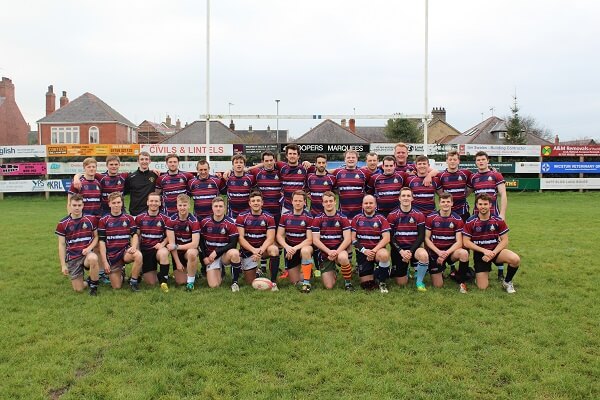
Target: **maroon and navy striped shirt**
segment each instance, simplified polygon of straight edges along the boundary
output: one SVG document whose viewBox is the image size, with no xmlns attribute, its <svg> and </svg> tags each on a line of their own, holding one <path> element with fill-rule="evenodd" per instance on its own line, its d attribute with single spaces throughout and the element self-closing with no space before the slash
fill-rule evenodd
<svg viewBox="0 0 600 400">
<path fill-rule="evenodd" d="M 161 212 L 154 216 L 150 215 L 147 211 L 141 214 L 135 217 L 135 222 L 139 233 L 140 249 L 145 250 L 150 250 L 157 244 L 163 242 L 166 237 L 166 223 L 169 218 Z"/>
<path fill-rule="evenodd" d="M 102 204 L 101 206 L 102 191 L 100 183 L 97 179 L 87 180 L 83 174 L 80 178 L 81 186 L 80 190 L 71 185 L 68 193 L 72 195 L 75 194 L 79 194 L 83 196 L 83 215 L 92 215 L 98 217 L 102 216 Z"/>
<path fill-rule="evenodd" d="M 220 248 L 225 246 L 230 243 L 232 237 L 238 237 L 239 235 L 235 222 L 230 217 L 225 217 L 220 221 L 216 221 L 213 216 L 209 216 L 200 221 L 200 236 L 201 246 L 205 252 L 205 256 L 209 256 L 212 251 L 216 251 Z"/>
<path fill-rule="evenodd" d="M 169 172 L 163 173 L 157 178 L 155 186 L 156 190 L 161 190 L 163 207 L 163 213 L 170 217 L 177 214 L 177 197 L 178 195 L 187 193 L 187 182 L 195 176 L 192 173 L 179 171 L 173 175 Z"/>
<path fill-rule="evenodd" d="M 236 222 L 236 226 L 244 229 L 244 238 L 253 247 L 258 248 L 263 244 L 267 237 L 267 231 L 271 229 L 276 229 L 274 218 L 267 212 L 263 211 L 258 215 L 252 214 L 252 211 L 246 211 L 237 216 Z M 241 247 L 241 250 L 242 257 L 246 258 L 251 255 L 249 251 Z"/>
<path fill-rule="evenodd" d="M 353 232 L 356 232 L 356 238 L 357 242 L 354 246 L 358 249 L 363 247 L 367 249 L 372 249 L 378 245 L 382 238 L 383 233 L 390 232 L 390 226 L 388 221 L 383 215 L 376 213 L 372 216 L 368 216 L 363 213 L 360 213 L 353 218 L 351 224 L 351 228 Z"/>
<path fill-rule="evenodd" d="M 167 230 L 174 231 L 175 239 L 175 243 L 178 245 L 184 245 L 192 242 L 192 235 L 199 232 L 199 222 L 195 216 L 189 213 L 187 218 L 185 220 L 181 220 L 178 214 L 173 215 L 167 222 Z"/>
<path fill-rule="evenodd" d="M 346 217 L 339 212 L 337 212 L 332 216 L 328 216 L 327 214 L 323 213 L 314 218 L 311 225 L 311 229 L 313 233 L 319 233 L 320 240 L 329 250 L 337 249 L 343 241 L 343 232 L 347 230 L 351 229 L 350 222 L 347 217 Z"/>
<path fill-rule="evenodd" d="M 102 202 L 101 200 L 102 208 L 102 214 L 105 215 L 110 213 L 111 211 L 108 201 L 108 197 L 111 193 L 116 192 L 124 193 L 125 183 L 126 178 L 129 174 L 126 172 L 117 174 L 113 176 L 109 175 L 108 171 L 101 174 L 96 174 L 96 178 L 99 182 L 101 186 Z M 122 211 L 125 209 L 124 203 Z"/>
<path fill-rule="evenodd" d="M 426 186 L 423 184 L 424 178 L 416 175 L 407 177 L 406 186 L 411 188 L 413 192 L 413 207 L 422 212 L 426 216 L 427 216 L 435 211 L 435 196 L 436 192 L 440 187 L 440 182 L 437 176 L 433 178 L 430 186 Z"/>
<path fill-rule="evenodd" d="M 226 190 L 228 201 L 228 217 L 235 218 L 240 214 L 250 210 L 249 201 L 249 196 L 253 186 L 255 186 L 255 179 L 253 175 L 244 173 L 240 178 L 233 173 L 228 178 L 226 184 Z"/>
<path fill-rule="evenodd" d="M 302 211 L 299 215 L 292 212 L 283 214 L 278 225 L 285 229 L 285 242 L 291 246 L 295 246 L 304 241 L 307 237 L 306 232 L 310 229 L 313 217 L 306 211 Z"/>
<path fill-rule="evenodd" d="M 431 232 L 430 239 L 437 248 L 443 251 L 449 249 L 456 241 L 456 234 L 462 232 L 463 224 L 464 224 L 460 216 L 453 212 L 448 217 L 441 216 L 438 211 L 429 215 L 426 219 L 425 228 Z"/>
<path fill-rule="evenodd" d="M 362 200 L 365 194 L 367 181 L 370 177 L 368 173 L 359 169 L 352 169 L 340 168 L 335 170 L 333 174 L 336 179 L 336 186 L 339 192 L 339 207 L 342 213 L 351 219 L 362 211 Z"/>
<path fill-rule="evenodd" d="M 278 171 L 274 169 L 272 170 L 268 170 L 264 168 L 254 168 L 249 171 L 255 178 L 256 186 L 263 196 L 263 209 L 265 210 L 275 217 L 281 213 L 281 208 L 283 196 L 282 191 L 283 189 L 282 180 Z"/>
<path fill-rule="evenodd" d="M 491 215 L 489 220 L 483 221 L 476 217 L 469 219 L 466 223 L 463 230 L 463 235 L 470 237 L 473 243 L 488 250 L 494 250 L 497 245 L 500 241 L 500 237 L 506 234 L 509 230 L 509 229 L 505 221 L 498 217 Z"/>
<path fill-rule="evenodd" d="M 194 177 L 187 182 L 187 191 L 194 203 L 194 215 L 200 220 L 209 216 L 212 214 L 212 201 L 215 197 L 219 196 L 224 187 L 224 183 L 223 179 L 215 176 L 210 176 L 204 179 L 198 177 Z"/>
<path fill-rule="evenodd" d="M 326 172 L 325 175 L 319 175 L 315 173 L 310 173 L 307 178 L 307 188 L 310 200 L 310 211 L 313 216 L 317 216 L 324 211 L 322 201 L 323 193 L 327 191 L 333 191 L 336 185 L 336 180 L 334 176 Z"/>
<path fill-rule="evenodd" d="M 438 175 L 439 180 L 441 185 L 441 189 L 446 192 L 452 194 L 453 202 L 452 210 L 460 215 L 468 213 L 469 209 L 468 203 L 466 199 L 466 193 L 467 185 L 472 175 L 471 171 L 467 169 L 460 169 L 454 172 L 449 172 L 447 169 Z"/>
<path fill-rule="evenodd" d="M 280 177 L 282 181 L 283 189 L 283 205 L 287 210 L 292 210 L 292 195 L 295 190 L 305 190 L 307 177 L 309 171 L 303 167 L 300 161 L 297 166 L 291 166 L 287 163 L 279 160 L 276 164 L 276 169 L 278 169 Z"/>
<path fill-rule="evenodd" d="M 492 199 L 491 209 L 492 213 L 498 215 L 499 211 L 497 201 L 497 186 L 506 182 L 505 181 L 502 174 L 497 171 L 489 170 L 485 172 L 474 172 L 467 186 L 473 189 L 475 195 L 482 193 L 488 194 Z M 477 214 L 476 202 L 475 204 L 473 215 Z"/>
<path fill-rule="evenodd" d="M 395 172 L 390 175 L 380 174 L 376 174 L 370 178 L 368 186 L 368 191 L 373 194 L 376 199 L 378 212 L 384 214 L 388 214 L 399 206 L 399 194 L 407 179 L 407 174 L 402 172 Z"/>
<path fill-rule="evenodd" d="M 106 253 L 107 259 L 110 265 L 114 265 L 118 263 L 123 259 L 125 252 L 130 246 L 130 241 L 132 236 L 137 233 L 137 227 L 134 219 L 130 214 L 122 213 L 116 216 L 109 214 L 101 218 L 98 224 L 98 231 L 100 240 L 105 242 L 106 246 Z"/>
<path fill-rule="evenodd" d="M 425 222 L 425 216 L 419 211 L 414 208 L 406 212 L 398 208 L 390 213 L 387 218 L 391 228 L 391 239 L 400 249 L 404 250 L 411 249 L 418 236 L 418 231 L 420 226 L 424 226 Z"/>
<path fill-rule="evenodd" d="M 56 234 L 65 238 L 66 248 L 66 253 L 65 257 L 67 262 L 68 261 L 79 258 L 83 256 L 82 252 L 84 248 L 88 247 L 94 238 L 94 231 L 96 231 L 96 227 L 90 217 L 85 216 L 75 219 L 69 215 L 62 219 L 58 224 L 55 232 Z"/>
</svg>

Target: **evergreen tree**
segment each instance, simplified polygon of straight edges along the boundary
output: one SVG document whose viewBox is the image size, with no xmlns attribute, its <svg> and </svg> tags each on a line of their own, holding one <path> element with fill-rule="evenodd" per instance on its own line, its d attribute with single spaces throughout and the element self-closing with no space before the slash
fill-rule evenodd
<svg viewBox="0 0 600 400">
<path fill-rule="evenodd" d="M 506 143 L 511 144 L 518 145 L 522 145 L 527 143 L 526 132 L 524 131 L 522 122 L 518 113 L 519 109 L 517 103 L 517 99 L 514 95 L 514 103 L 511 109 L 512 114 L 508 121 L 507 128 L 506 139 Z"/>
<path fill-rule="evenodd" d="M 423 134 L 419 129 L 415 121 L 404 118 L 397 118 L 395 119 L 389 119 L 385 128 L 385 135 L 389 140 L 394 142 L 417 143 L 422 143 L 423 139 Z"/>
</svg>

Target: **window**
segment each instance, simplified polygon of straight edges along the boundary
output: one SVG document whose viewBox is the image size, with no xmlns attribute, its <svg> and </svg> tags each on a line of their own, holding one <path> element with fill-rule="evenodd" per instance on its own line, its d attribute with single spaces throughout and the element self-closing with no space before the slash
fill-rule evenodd
<svg viewBox="0 0 600 400">
<path fill-rule="evenodd" d="M 127 136 L 128 143 L 137 143 L 137 132 L 134 128 L 128 127 Z"/>
<path fill-rule="evenodd" d="M 506 139 L 506 132 L 504 131 L 499 131 L 498 134 L 498 138 L 501 139 Z"/>
<path fill-rule="evenodd" d="M 93 126 L 89 128 L 89 144 L 98 144 L 99 142 L 99 129 L 95 126 Z"/>
<path fill-rule="evenodd" d="M 60 126 L 58 127 L 51 127 L 51 144 L 80 144 L 79 126 Z"/>
</svg>

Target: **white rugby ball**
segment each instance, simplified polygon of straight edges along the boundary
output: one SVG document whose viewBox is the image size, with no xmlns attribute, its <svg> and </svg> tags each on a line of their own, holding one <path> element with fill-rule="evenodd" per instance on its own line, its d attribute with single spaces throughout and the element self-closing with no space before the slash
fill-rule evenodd
<svg viewBox="0 0 600 400">
<path fill-rule="evenodd" d="M 271 290 L 273 286 L 273 284 L 270 279 L 262 277 L 258 277 L 252 281 L 252 286 L 254 289 L 261 290 Z"/>
</svg>

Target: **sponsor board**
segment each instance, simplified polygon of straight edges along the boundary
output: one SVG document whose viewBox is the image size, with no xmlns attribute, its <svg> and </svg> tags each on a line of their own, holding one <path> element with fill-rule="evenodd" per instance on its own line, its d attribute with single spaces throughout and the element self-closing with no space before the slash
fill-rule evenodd
<svg viewBox="0 0 600 400">
<path fill-rule="evenodd" d="M 61 145 L 46 145 L 48 157 L 94 156 L 106 156 L 110 155 L 125 156 L 137 156 L 139 153 L 139 144 L 91 144 L 87 145 L 67 144 L 63 144 Z"/>
<path fill-rule="evenodd" d="M 541 146 L 541 156 L 546 157 L 559 157 L 563 156 L 567 157 L 582 156 L 600 156 L 600 145 L 580 146 L 556 145 Z"/>
<path fill-rule="evenodd" d="M 43 175 L 47 173 L 47 166 L 45 162 L 38 162 L 36 163 L 8 163 L 0 164 L 0 175 L 5 176 L 15 176 L 38 175 Z"/>
<path fill-rule="evenodd" d="M 140 146 L 140 151 L 148 152 L 151 156 L 156 155 L 161 155 L 176 154 L 182 156 L 206 156 L 207 154 L 211 156 L 229 156 L 233 155 L 233 144 L 212 144 L 208 145 L 202 144 L 144 144 Z"/>
<path fill-rule="evenodd" d="M 46 146 L 42 145 L 34 145 L 32 146 L 0 146 L 0 158 L 28 158 L 39 157 L 43 158 L 46 157 Z"/>
<path fill-rule="evenodd" d="M 544 190 L 555 189 L 600 189 L 600 178 L 541 178 L 540 188 Z"/>
<path fill-rule="evenodd" d="M 520 156 L 539 157 L 540 153 L 540 145 L 498 145 L 476 144 L 465 144 L 465 145 L 460 145 L 460 153 L 466 155 L 475 155 L 477 152 L 482 151 L 486 152 L 490 156 Z"/>
<path fill-rule="evenodd" d="M 541 162 L 539 172 L 546 174 L 563 174 L 581 173 L 596 174 L 600 173 L 600 162 Z"/>
<path fill-rule="evenodd" d="M 234 154 L 260 154 L 266 151 L 277 152 L 277 144 L 233 144 L 233 150 Z"/>
<path fill-rule="evenodd" d="M 370 152 L 370 144 L 348 144 L 326 143 L 293 143 L 299 146 L 301 153 L 314 153 L 337 154 L 344 153 L 347 151 L 356 151 L 360 153 Z M 285 153 L 286 144 L 280 144 L 280 151 Z"/>
<path fill-rule="evenodd" d="M 427 144 L 427 155 L 434 155 L 445 154 L 449 151 L 454 150 L 459 151 L 459 146 L 454 144 Z M 394 155 L 395 143 L 372 143 L 370 146 L 370 150 L 380 155 Z M 408 143 L 410 144 L 406 144 L 410 155 L 419 155 L 424 154 L 424 150 L 425 148 L 424 144 L 412 144 Z"/>
<path fill-rule="evenodd" d="M 57 179 L 55 180 L 18 180 L 0 181 L 0 192 L 8 193 L 29 192 L 67 192 L 70 181 L 66 179 Z"/>
<path fill-rule="evenodd" d="M 516 162 L 515 165 L 515 173 L 522 174 L 536 173 L 536 174 L 540 172 L 540 162 Z"/>
<path fill-rule="evenodd" d="M 47 173 L 50 175 L 73 175 L 79 173 L 83 173 L 84 169 L 83 170 L 82 162 L 47 162 Z M 138 164 L 135 162 L 121 162 L 119 172 L 133 172 L 138 168 Z M 104 162 L 97 162 L 97 172 L 102 173 L 107 170 L 106 163 Z"/>
<path fill-rule="evenodd" d="M 506 188 L 509 190 L 540 190 L 540 178 L 508 178 L 505 182 Z"/>
</svg>

